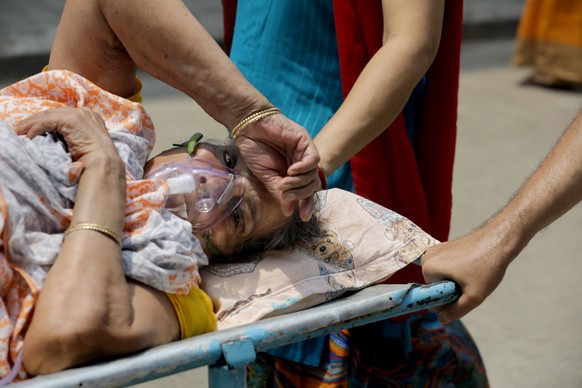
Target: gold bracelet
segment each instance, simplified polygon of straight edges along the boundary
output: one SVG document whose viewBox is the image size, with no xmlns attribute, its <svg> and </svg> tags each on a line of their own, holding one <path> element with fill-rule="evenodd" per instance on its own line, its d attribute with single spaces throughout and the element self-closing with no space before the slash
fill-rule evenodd
<svg viewBox="0 0 582 388">
<path fill-rule="evenodd" d="M 116 242 L 121 246 L 122 245 L 121 238 L 113 231 L 101 225 L 92 223 L 79 223 L 66 229 L 64 233 L 64 237 L 73 232 L 81 230 L 90 230 L 98 232 L 103 234 L 114 240 Z"/>
<path fill-rule="evenodd" d="M 235 140 L 245 128 L 254 123 L 264 118 L 276 114 L 280 114 L 280 109 L 272 107 L 252 114 L 244 119 L 233 128 L 231 132 L 232 139 Z"/>
</svg>

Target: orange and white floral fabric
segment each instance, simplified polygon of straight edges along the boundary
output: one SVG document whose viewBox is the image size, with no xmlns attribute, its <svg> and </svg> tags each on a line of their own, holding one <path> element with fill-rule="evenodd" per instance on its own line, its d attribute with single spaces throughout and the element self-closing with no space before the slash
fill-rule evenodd
<svg viewBox="0 0 582 388">
<path fill-rule="evenodd" d="M 185 294 L 200 283 L 198 266 L 208 263 L 199 242 L 191 233 L 191 224 L 165 210 L 164 206 L 167 195 L 167 186 L 160 181 L 142 180 L 144 165 L 152 149 L 155 138 L 153 124 L 142 106 L 104 91 L 79 75 L 65 71 L 48 71 L 31 77 L 0 90 L 0 372 L 0 379 L 26 378 L 26 374 L 18 362 L 24 336 L 39 290 L 60 249 L 64 232 L 71 220 L 78 181 L 83 169 L 82 163 L 72 161 L 63 144 L 54 135 L 38 136 L 33 139 L 17 136 L 11 127 L 20 120 L 43 110 L 66 106 L 91 108 L 103 117 L 114 143 L 126 165 L 128 182 L 125 206 L 125 219 L 122 248 L 122 267 L 127 276 L 167 293 Z"/>
</svg>

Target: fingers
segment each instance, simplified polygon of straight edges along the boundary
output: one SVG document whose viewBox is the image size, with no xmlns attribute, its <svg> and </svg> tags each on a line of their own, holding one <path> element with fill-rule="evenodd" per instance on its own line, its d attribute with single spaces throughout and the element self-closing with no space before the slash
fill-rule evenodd
<svg viewBox="0 0 582 388">
<path fill-rule="evenodd" d="M 320 155 L 311 137 L 305 128 L 287 118 L 283 115 L 275 115 L 259 122 L 262 125 L 263 133 L 254 132 L 251 136 L 257 140 L 271 145 L 280 152 L 287 157 L 287 174 L 293 176 L 306 173 L 311 170 L 316 168 L 320 160 Z"/>
<path fill-rule="evenodd" d="M 291 216 L 297 206 L 302 220 L 309 221 L 313 212 L 313 195 L 321 186 L 319 179 L 317 168 L 320 159 L 319 154 L 312 140 L 304 128 L 290 121 L 282 115 L 275 115 L 264 119 L 253 125 L 253 131 L 247 130 L 244 135 L 237 137 L 236 143 L 248 167 L 265 185 L 280 205 L 283 213 L 287 216 Z"/>
<path fill-rule="evenodd" d="M 319 154 L 314 144 L 312 142 L 301 156 L 299 160 L 293 162 L 288 168 L 287 173 L 290 176 L 295 176 L 308 173 L 314 169 L 316 170 L 320 160 Z"/>
<path fill-rule="evenodd" d="M 26 118 L 17 123 L 14 127 L 15 132 L 20 135 L 25 135 L 29 138 L 49 132 L 56 132 L 60 135 L 59 139 L 64 141 L 73 160 L 77 160 L 90 153 L 108 154 L 113 157 L 118 157 L 117 151 L 113 144 L 103 120 L 99 114 L 87 108 L 61 107 L 47 110 L 37 113 Z"/>
<path fill-rule="evenodd" d="M 57 130 L 57 126 L 56 122 L 52 119 L 50 111 L 45 111 L 24 119 L 18 122 L 14 127 L 15 132 L 19 135 L 25 135 L 29 138 L 32 138 L 40 134 Z"/>
<path fill-rule="evenodd" d="M 455 314 L 456 313 L 449 311 L 452 310 L 452 306 L 448 306 L 440 310 L 438 314 L 438 320 L 443 324 L 447 324 L 452 322 L 457 319 Z"/>
<path fill-rule="evenodd" d="M 295 207 L 295 202 L 290 201 L 286 201 L 280 198 L 279 202 L 282 211 L 284 215 L 284 216 L 289 217 L 293 214 Z M 278 198 L 280 197 L 275 197 Z"/>
<path fill-rule="evenodd" d="M 421 257 L 421 261 L 422 273 L 426 283 L 432 283 L 444 280 L 449 280 L 446 276 L 441 273 L 442 265 L 439 266 L 438 255 L 438 250 L 447 243 L 446 242 L 434 246 L 429 248 Z"/>
<path fill-rule="evenodd" d="M 281 179 L 281 190 L 283 193 L 283 199 L 289 201 L 296 201 L 305 199 L 310 197 L 313 193 L 321 188 L 321 183 L 316 169 L 314 170 L 310 170 L 308 174 L 304 174 L 295 176 L 288 176 Z"/>
<path fill-rule="evenodd" d="M 308 198 L 299 202 L 299 211 L 300 219 L 305 222 L 306 222 L 310 220 L 314 210 L 314 197 L 313 195 Z"/>
<path fill-rule="evenodd" d="M 289 201 L 281 200 L 280 203 L 283 214 L 287 217 L 291 216 L 295 210 L 295 207 L 298 206 L 300 219 L 305 222 L 310 220 L 314 210 L 314 203 L 313 194 L 309 197 L 298 201 Z"/>
<path fill-rule="evenodd" d="M 293 204 L 293 209 L 296 204 L 299 208 L 299 214 L 302 221 L 306 222 L 310 220 L 314 209 L 314 193 L 321 188 L 321 183 L 316 172 L 315 173 L 311 172 L 310 174 L 306 174 L 294 177 L 287 177 L 282 180 L 283 184 L 282 197 L 284 201 Z"/>
<path fill-rule="evenodd" d="M 452 322 L 456 320 L 460 319 L 471 311 L 475 308 L 479 306 L 480 303 L 473 301 L 468 297 L 462 294 L 457 301 L 445 306 L 443 306 L 438 315 L 439 321 L 444 324 Z"/>
</svg>

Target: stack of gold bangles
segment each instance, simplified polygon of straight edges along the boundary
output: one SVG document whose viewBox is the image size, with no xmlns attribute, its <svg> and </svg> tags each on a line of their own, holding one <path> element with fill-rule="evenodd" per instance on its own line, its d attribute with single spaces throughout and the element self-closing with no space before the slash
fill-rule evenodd
<svg viewBox="0 0 582 388">
<path fill-rule="evenodd" d="M 277 108 L 272 107 L 252 114 L 244 119 L 233 128 L 231 132 L 232 139 L 234 140 L 240 135 L 242 131 L 250 125 L 262 119 L 272 115 L 279 114 L 280 110 Z"/>
</svg>

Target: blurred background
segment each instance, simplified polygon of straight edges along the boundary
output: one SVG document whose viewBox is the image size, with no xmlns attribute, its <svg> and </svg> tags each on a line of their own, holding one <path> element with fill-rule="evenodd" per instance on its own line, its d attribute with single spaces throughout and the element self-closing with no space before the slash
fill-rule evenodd
<svg viewBox="0 0 582 388">
<path fill-rule="evenodd" d="M 542 87 L 528 82 L 532 69 L 513 67 L 510 62 L 515 49 L 516 30 L 525 0 L 465 0 L 459 100 L 458 135 L 453 192 L 454 199 L 451 238 L 461 235 L 478 226 L 502 206 L 542 159 L 582 105 L 582 88 L 563 89 Z M 529 388 L 534 387 L 582 388 L 582 300 L 575 291 L 582 272 L 582 207 L 578 206 L 537 236 L 511 266 L 503 283 L 483 305 L 463 319 L 479 346 L 493 387 Z M 0 0 L 0 88 L 39 71 L 46 64 L 64 0 Z M 183 95 L 142 73 L 144 104 L 158 130 L 156 152 L 188 137 L 192 131 L 201 131 L 218 139 L 227 135 L 225 129 L 205 114 L 198 106 Z M 222 41 L 222 10 L 220 0 L 190 0 L 185 3 L 218 42 Z M 140 385 L 144 387 L 192 386 L 203 387 L 208 386 L 205 367 Z"/>
<path fill-rule="evenodd" d="M 14 76 L 19 77 L 21 73 L 28 74 L 37 70 L 37 65 L 43 67 L 46 62 L 65 0 L 0 0 L 2 10 L 0 17 L 0 74 L 4 79 Z M 522 10 L 524 0 L 465 0 L 464 13 L 464 36 L 470 38 L 487 36 L 493 37 L 513 35 Z M 223 29 L 221 0 L 185 0 L 184 2 L 217 41 L 222 42 Z"/>
</svg>

